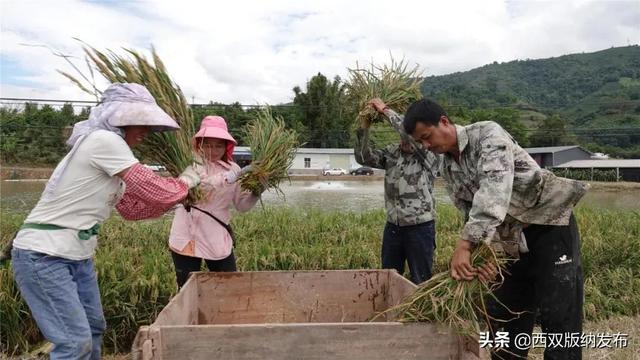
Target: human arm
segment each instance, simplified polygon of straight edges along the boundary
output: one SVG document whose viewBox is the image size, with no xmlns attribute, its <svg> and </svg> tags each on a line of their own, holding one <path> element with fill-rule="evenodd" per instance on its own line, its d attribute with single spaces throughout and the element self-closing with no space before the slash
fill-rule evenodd
<svg viewBox="0 0 640 360">
<path fill-rule="evenodd" d="M 481 140 L 481 147 L 476 167 L 479 187 L 473 197 L 473 201 L 469 210 L 468 218 L 462 232 L 461 238 L 475 243 L 484 242 L 489 243 L 493 238 L 497 228 L 504 220 L 508 211 L 511 198 L 514 174 L 514 162 L 512 148 L 513 143 L 504 131 L 497 124 L 492 128 L 488 129 Z"/>
<path fill-rule="evenodd" d="M 129 168 L 124 170 L 116 175 L 122 179 L 126 186 L 124 195 L 116 205 L 116 209 L 120 213 L 122 217 L 128 220 L 139 220 L 152 218 L 160 216 L 180 202 L 187 196 L 189 188 L 193 185 L 193 181 L 197 183 L 196 179 L 191 172 L 187 170 L 187 175 L 183 174 L 180 178 L 165 178 L 157 175 L 152 171 L 139 163 Z"/>
<path fill-rule="evenodd" d="M 369 128 L 361 128 L 356 131 L 356 141 L 354 145 L 354 153 L 356 161 L 360 164 L 380 169 L 385 169 L 387 160 L 389 154 L 387 149 L 374 149 L 371 145 Z"/>
</svg>

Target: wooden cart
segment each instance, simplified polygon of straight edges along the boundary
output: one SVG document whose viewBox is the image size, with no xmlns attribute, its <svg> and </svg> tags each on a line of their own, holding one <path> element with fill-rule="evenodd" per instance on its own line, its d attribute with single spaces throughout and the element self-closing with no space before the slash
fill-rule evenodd
<svg viewBox="0 0 640 360">
<path fill-rule="evenodd" d="M 447 328 L 427 323 L 404 324 L 387 320 L 383 317 L 374 322 L 367 322 L 371 316 L 396 304 L 416 288 L 413 284 L 392 270 L 340 270 L 336 271 L 284 271 L 272 272 L 194 273 L 180 291 L 161 312 L 154 323 L 140 328 L 133 345 L 132 354 L 134 359 L 185 359 L 350 359 L 478 359 L 478 342 L 462 338 Z"/>
</svg>

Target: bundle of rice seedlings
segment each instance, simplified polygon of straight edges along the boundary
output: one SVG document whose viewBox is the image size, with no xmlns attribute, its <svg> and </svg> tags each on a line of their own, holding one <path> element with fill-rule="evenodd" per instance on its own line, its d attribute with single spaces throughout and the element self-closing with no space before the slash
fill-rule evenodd
<svg viewBox="0 0 640 360">
<path fill-rule="evenodd" d="M 502 283 L 507 259 L 502 254 L 498 253 L 489 245 L 481 243 L 472 255 L 472 266 L 478 266 L 485 263 L 493 263 L 498 270 L 497 281 L 490 284 L 480 281 L 477 277 L 470 281 L 460 281 L 453 279 L 448 271 L 436 274 L 430 279 L 419 285 L 415 292 L 403 299 L 401 303 L 378 314 L 371 319 L 374 320 L 383 315 L 389 316 L 399 322 L 428 322 L 445 324 L 461 335 L 471 336 L 479 334 L 481 319 L 488 324 L 490 320 L 507 320 L 505 319 L 492 319 L 489 315 L 484 301 L 488 298 L 492 298 L 499 302 L 493 294 L 493 289 Z"/>
<path fill-rule="evenodd" d="M 370 123 L 383 121 L 384 117 L 366 104 L 373 98 L 380 98 L 391 108 L 400 113 L 404 113 L 411 103 L 422 98 L 420 88 L 422 81 L 422 73 L 417 65 L 410 69 L 408 63 L 403 60 L 397 62 L 391 56 L 391 64 L 379 66 L 372 63 L 369 68 L 360 68 L 357 63 L 355 69 L 348 69 L 349 77 L 346 86 L 347 103 L 353 112 L 358 114 L 356 120 L 361 124 L 366 121 Z"/>
<path fill-rule="evenodd" d="M 191 109 L 179 86 L 170 78 L 162 61 L 152 47 L 152 62 L 134 50 L 124 49 L 131 57 L 118 55 L 111 51 L 104 53 L 99 51 L 92 47 L 84 47 L 85 54 L 102 76 L 111 83 L 121 82 L 137 83 L 146 87 L 155 99 L 158 105 L 180 125 L 179 131 L 156 132 L 149 134 L 137 150 L 144 158 L 163 165 L 172 176 L 177 176 L 186 168 L 194 163 L 191 143 L 191 139 L 195 132 L 195 124 Z M 96 96 L 95 86 L 84 86 L 82 82 L 70 74 L 61 71 L 59 72 L 80 87 L 84 91 Z M 197 187 L 190 191 L 187 201 L 194 204 L 203 198 L 203 192 Z"/>
<path fill-rule="evenodd" d="M 273 115 L 269 106 L 257 111 L 256 117 L 248 124 L 243 129 L 242 137 L 251 150 L 252 156 L 252 162 L 250 166 L 244 169 L 238 178 L 243 189 L 258 194 L 267 189 L 273 189 L 282 194 L 278 184 L 283 180 L 289 178 L 288 171 L 292 164 L 298 145 L 298 135 L 293 129 L 286 129 L 282 117 Z"/>
<path fill-rule="evenodd" d="M 346 91 L 347 103 L 351 113 L 357 114 L 355 125 L 362 127 L 366 124 L 379 123 L 386 119 L 388 124 L 399 134 L 404 141 L 411 144 L 416 151 L 416 154 L 429 163 L 433 163 L 435 159 L 433 154 L 429 155 L 422 148 L 411 136 L 407 135 L 400 120 L 387 118 L 367 104 L 372 98 L 380 98 L 392 109 L 399 113 L 404 113 L 411 103 L 423 98 L 420 88 L 422 83 L 422 72 L 417 65 L 411 69 L 405 60 L 397 61 L 391 56 L 391 64 L 379 66 L 371 63 L 369 68 L 360 68 L 357 63 L 355 69 L 349 69 L 349 79 L 345 85 Z"/>
</svg>

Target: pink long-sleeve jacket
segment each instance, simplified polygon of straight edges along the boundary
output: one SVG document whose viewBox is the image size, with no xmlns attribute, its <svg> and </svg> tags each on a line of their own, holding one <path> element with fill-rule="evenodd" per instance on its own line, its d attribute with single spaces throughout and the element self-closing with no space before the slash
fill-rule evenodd
<svg viewBox="0 0 640 360">
<path fill-rule="evenodd" d="M 233 247 L 233 241 L 231 236 L 223 226 L 209 216 L 196 209 L 187 212 L 182 205 L 176 209 L 169 239 L 169 245 L 171 249 L 179 254 L 212 260 L 220 260 L 229 256 Z M 231 219 L 230 209 L 232 204 L 240 212 L 245 212 L 251 209 L 257 203 L 258 198 L 250 193 L 242 190 L 239 182 L 228 184 L 224 175 L 229 171 L 239 172 L 240 168 L 235 162 L 227 163 L 222 161 L 208 162 L 203 166 L 194 167 L 201 177 L 201 188 L 206 194 L 206 198 L 196 206 L 212 214 L 227 225 Z"/>
</svg>

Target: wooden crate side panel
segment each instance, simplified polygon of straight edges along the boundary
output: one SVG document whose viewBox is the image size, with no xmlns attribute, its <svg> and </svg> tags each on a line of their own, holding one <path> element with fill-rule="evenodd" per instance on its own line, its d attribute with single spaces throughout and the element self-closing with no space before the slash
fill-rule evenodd
<svg viewBox="0 0 640 360">
<path fill-rule="evenodd" d="M 198 281 L 197 276 L 192 275 L 180 290 L 163 309 L 157 317 L 153 325 L 193 325 L 198 324 Z"/>
<path fill-rule="evenodd" d="M 183 360 L 187 353 L 189 359 L 197 360 L 222 359 L 277 359 L 290 360 L 336 359 L 355 360 L 422 359 L 445 360 L 465 358 L 474 359 L 474 354 L 461 354 L 459 338 L 448 331 L 430 324 L 369 323 L 332 324 L 281 324 L 259 325 L 212 325 L 173 327 L 164 327 L 160 328 L 162 360 Z"/>
<path fill-rule="evenodd" d="M 387 307 L 386 296 L 388 289 L 388 271 L 384 270 L 362 271 L 305 271 L 283 272 L 207 273 L 198 275 L 200 287 L 199 300 L 199 324 L 301 323 L 306 322 L 318 323 L 366 321 L 374 312 L 383 310 Z"/>
<path fill-rule="evenodd" d="M 388 307 L 392 307 L 401 303 L 404 298 L 414 292 L 417 288 L 417 286 L 407 279 L 395 271 L 389 271 L 389 290 L 386 297 L 386 302 Z M 387 312 L 384 317 L 380 317 L 381 321 L 395 321 L 395 312 Z"/>
<path fill-rule="evenodd" d="M 157 360 L 162 359 L 161 349 L 160 328 L 153 326 L 141 326 L 132 345 L 130 357 L 133 360 Z"/>
<path fill-rule="evenodd" d="M 141 326 L 138 331 L 134 340 L 132 344 L 131 355 L 131 360 L 143 360 L 143 345 L 149 338 L 149 326 Z"/>
<path fill-rule="evenodd" d="M 389 306 L 397 305 L 407 296 L 414 292 L 417 288 L 417 286 L 407 279 L 401 275 L 394 271 L 390 271 L 389 276 L 389 281 L 390 287 L 387 299 Z"/>
<path fill-rule="evenodd" d="M 390 288 L 387 299 L 387 303 L 391 306 L 397 305 L 401 303 L 405 297 L 413 293 L 417 288 L 417 286 L 407 279 L 393 270 L 390 274 L 390 281 L 389 279 Z M 460 337 L 459 344 L 463 353 L 475 358 L 479 357 L 479 350 L 480 352 L 478 338 L 472 337 Z M 394 312 L 389 312 L 386 317 L 386 321 L 396 321 Z"/>
</svg>

